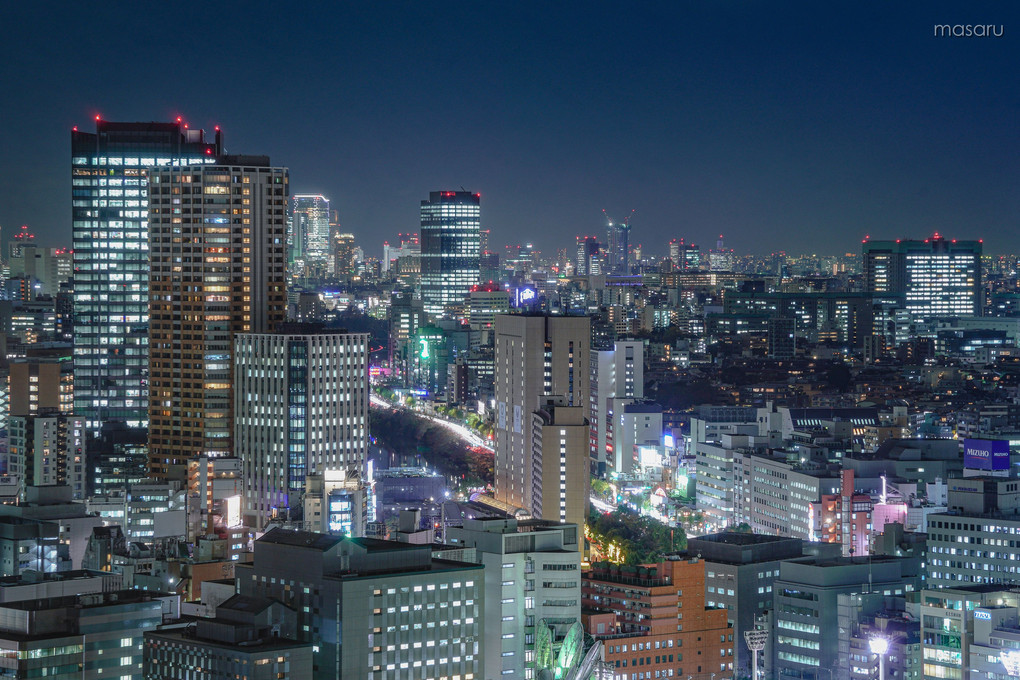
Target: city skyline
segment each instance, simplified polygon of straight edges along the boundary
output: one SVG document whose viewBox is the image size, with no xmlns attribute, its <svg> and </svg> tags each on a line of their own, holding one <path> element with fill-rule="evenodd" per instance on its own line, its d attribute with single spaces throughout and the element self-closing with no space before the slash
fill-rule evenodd
<svg viewBox="0 0 1020 680">
<path fill-rule="evenodd" d="M 377 235 L 413 231 L 422 193 L 468 186 L 486 196 L 483 229 L 492 229 L 493 243 L 532 241 L 547 254 L 579 235 L 604 230 L 601 209 L 620 217 L 635 209 L 631 242 L 659 254 L 673 237 L 708 246 L 720 232 L 737 252 L 764 252 L 795 243 L 806 252 L 850 252 L 865 235 L 920 239 L 936 231 L 987 240 L 991 254 L 1020 251 L 1015 219 L 1020 198 L 1012 184 L 1018 157 L 1013 125 L 1018 93 L 1002 83 L 1018 52 L 1007 27 L 1003 38 L 949 38 L 932 35 L 934 25 L 981 22 L 1009 26 L 1017 8 L 991 5 L 966 9 L 939 2 L 918 9 L 901 4 L 870 12 L 846 8 L 653 5 L 626 14 L 599 7 L 583 14 L 550 7 L 538 18 L 525 9 L 481 6 L 468 14 L 411 8 L 384 18 L 366 9 L 348 9 L 335 38 L 321 37 L 280 58 L 266 74 L 294 81 L 291 91 L 321 92 L 310 85 L 332 77 L 337 93 L 322 106 L 303 106 L 302 96 L 274 98 L 266 87 L 250 88 L 252 71 L 215 56 L 196 39 L 197 53 L 226 85 L 221 90 L 190 93 L 183 75 L 135 78 L 144 65 L 123 62 L 113 78 L 84 71 L 68 84 L 58 64 L 75 54 L 40 28 L 16 34 L 3 50 L 18 67 L 4 72 L 0 87 L 12 97 L 11 126 L 34 134 L 12 136 L 0 189 L 0 220 L 5 236 L 27 223 L 45 246 L 67 246 L 71 230 L 64 201 L 46 201 L 45 195 L 67 196 L 66 131 L 76 124 L 86 130 L 92 119 L 173 121 L 180 114 L 195 128 L 223 127 L 228 151 L 261 148 L 292 169 L 295 191 L 330 196 L 343 226 L 375 256 Z M 171 44 L 151 28 L 174 20 L 111 19 L 112 8 L 82 16 L 71 12 L 47 19 L 54 32 L 79 23 L 96 59 L 117 60 L 114 44 L 159 49 Z M 299 37 L 307 29 L 290 17 L 265 30 L 255 14 L 235 21 L 215 54 L 228 53 L 252 31 Z M 12 24 L 39 25 L 34 8 L 12 8 Z M 323 10 L 320 21 L 339 19 L 338 10 Z"/>
</svg>

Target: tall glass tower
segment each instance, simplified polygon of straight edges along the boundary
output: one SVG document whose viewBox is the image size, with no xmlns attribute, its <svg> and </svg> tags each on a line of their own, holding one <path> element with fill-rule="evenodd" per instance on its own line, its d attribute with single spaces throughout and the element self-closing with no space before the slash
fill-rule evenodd
<svg viewBox="0 0 1020 680">
<path fill-rule="evenodd" d="M 463 191 L 430 191 L 430 199 L 421 201 L 421 290 L 425 311 L 435 317 L 449 316 L 448 306 L 463 304 L 473 286 L 479 283 L 480 227 L 480 194 Z"/>
<path fill-rule="evenodd" d="M 291 197 L 290 207 L 293 229 L 290 258 L 291 264 L 297 259 L 323 264 L 330 259 L 330 200 L 319 194 L 296 194 Z"/>
<path fill-rule="evenodd" d="M 206 142 L 203 130 L 191 130 L 179 120 L 175 123 L 122 123 L 97 120 L 95 133 L 71 131 L 72 211 L 74 279 L 74 310 L 75 412 L 84 418 L 87 428 L 97 435 L 103 422 L 122 421 L 129 427 L 146 427 L 148 420 L 148 223 L 148 167 L 216 162 L 222 151 L 222 136 L 217 127 L 214 142 Z M 179 215 L 181 206 L 173 206 Z"/>
<path fill-rule="evenodd" d="M 607 228 L 608 274 L 625 275 L 630 274 L 629 249 L 629 239 L 630 227 L 628 221 L 614 223 L 610 222 Z"/>
</svg>

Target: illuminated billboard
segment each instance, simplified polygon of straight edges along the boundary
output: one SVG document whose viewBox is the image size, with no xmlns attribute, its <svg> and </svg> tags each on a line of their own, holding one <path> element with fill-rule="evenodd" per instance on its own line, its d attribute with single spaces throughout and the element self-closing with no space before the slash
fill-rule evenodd
<svg viewBox="0 0 1020 680">
<path fill-rule="evenodd" d="M 242 525 L 241 514 L 241 497 L 238 495 L 227 497 L 224 501 L 226 509 L 225 516 L 225 523 L 228 528 L 240 527 Z"/>
<path fill-rule="evenodd" d="M 1009 442 L 1005 440 L 964 439 L 964 467 L 968 469 L 977 470 L 1000 471 L 1009 469 L 1010 459 Z"/>
</svg>

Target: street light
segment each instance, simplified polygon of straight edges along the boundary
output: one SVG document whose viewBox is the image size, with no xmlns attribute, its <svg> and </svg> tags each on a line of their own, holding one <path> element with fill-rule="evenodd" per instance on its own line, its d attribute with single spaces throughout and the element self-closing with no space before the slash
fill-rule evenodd
<svg viewBox="0 0 1020 680">
<path fill-rule="evenodd" d="M 869 643 L 870 651 L 878 656 L 879 664 L 879 673 L 878 680 L 884 680 L 884 660 L 889 648 L 889 639 L 877 636 L 870 638 Z"/>
<path fill-rule="evenodd" d="M 1007 672 L 1011 677 L 1020 677 L 1020 650 L 1004 650 L 1000 652 L 1000 660 Z"/>
<path fill-rule="evenodd" d="M 752 680 L 758 680 L 758 652 L 764 649 L 769 634 L 767 630 L 756 629 L 743 632 L 747 646 L 752 653 L 752 659 L 753 669 Z"/>
</svg>

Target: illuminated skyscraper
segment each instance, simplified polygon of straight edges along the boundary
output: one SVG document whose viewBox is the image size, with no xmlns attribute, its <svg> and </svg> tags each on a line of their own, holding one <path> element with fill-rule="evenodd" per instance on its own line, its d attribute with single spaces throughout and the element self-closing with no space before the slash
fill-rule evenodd
<svg viewBox="0 0 1020 680">
<path fill-rule="evenodd" d="M 334 268 L 336 277 L 342 281 L 349 281 L 357 272 L 357 265 L 355 257 L 355 250 L 354 235 L 350 233 L 336 233 L 334 243 Z"/>
<path fill-rule="evenodd" d="M 327 264 L 330 257 L 330 200 L 320 194 L 296 194 L 291 197 L 290 204 L 291 228 L 289 261 L 304 260 L 306 264 Z"/>
<path fill-rule="evenodd" d="M 600 244 L 595 236 L 578 236 L 576 239 L 576 248 L 575 271 L 578 276 L 585 276 L 596 273 L 591 271 L 591 264 L 592 258 L 597 256 L 599 252 Z"/>
<path fill-rule="evenodd" d="M 217 129 L 214 143 L 205 142 L 203 130 L 190 130 L 179 120 L 175 123 L 113 123 L 97 119 L 95 134 L 72 130 L 72 215 L 74 276 L 75 412 L 84 418 L 90 430 L 97 433 L 102 422 L 123 421 L 130 427 L 145 427 L 148 421 L 147 341 L 148 337 L 148 195 L 147 168 L 186 163 L 215 163 L 222 152 L 222 135 Z"/>
<path fill-rule="evenodd" d="M 626 275 L 630 273 L 629 235 L 630 231 L 629 220 L 621 222 L 609 222 L 607 229 L 607 242 L 608 260 L 605 273 L 619 275 Z"/>
<path fill-rule="evenodd" d="M 447 305 L 463 304 L 472 286 L 479 284 L 480 226 L 480 194 L 463 191 L 430 191 L 430 199 L 421 201 L 421 281 L 422 299 L 427 313 L 436 317 L 447 316 Z"/>
<path fill-rule="evenodd" d="M 150 476 L 161 479 L 185 479 L 188 459 L 201 456 L 214 458 L 233 454 L 233 338 L 236 333 L 272 332 L 286 317 L 285 258 L 285 218 L 288 190 L 288 169 L 269 166 L 269 158 L 224 156 L 220 166 L 183 166 L 154 170 L 151 176 L 149 214 L 151 251 L 149 357 Z"/>
<path fill-rule="evenodd" d="M 235 342 L 235 455 L 241 460 L 246 492 L 245 513 L 252 525 L 261 529 L 274 512 L 299 518 L 308 475 L 353 468 L 363 473 L 368 451 L 369 382 L 368 378 L 369 334 L 351 334 L 304 324 L 284 324 L 277 333 L 246 333 L 237 335 Z"/>
<path fill-rule="evenodd" d="M 947 240 L 937 232 L 926 240 L 865 241 L 862 248 L 865 285 L 867 292 L 896 296 L 903 300 L 904 307 L 914 316 L 930 316 L 979 315 L 983 312 L 981 258 L 983 246 L 981 241 L 967 241 Z"/>
</svg>

